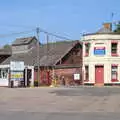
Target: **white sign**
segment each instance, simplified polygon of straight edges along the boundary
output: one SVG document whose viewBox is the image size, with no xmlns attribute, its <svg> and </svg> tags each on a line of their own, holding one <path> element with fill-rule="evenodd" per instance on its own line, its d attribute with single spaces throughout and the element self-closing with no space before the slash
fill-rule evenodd
<svg viewBox="0 0 120 120">
<path fill-rule="evenodd" d="M 11 61 L 10 64 L 10 70 L 13 71 L 24 71 L 24 66 L 25 68 L 24 63 L 23 61 Z"/>
<path fill-rule="evenodd" d="M 74 80 L 80 80 L 80 74 L 74 74 Z"/>
</svg>

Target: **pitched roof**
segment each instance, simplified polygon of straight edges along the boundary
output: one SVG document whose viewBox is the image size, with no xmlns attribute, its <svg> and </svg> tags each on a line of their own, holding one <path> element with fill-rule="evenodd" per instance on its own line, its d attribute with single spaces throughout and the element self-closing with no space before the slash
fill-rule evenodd
<svg viewBox="0 0 120 120">
<path fill-rule="evenodd" d="M 59 42 L 51 44 L 49 44 L 49 50 L 47 55 L 47 52 L 44 54 L 40 60 L 40 65 L 43 66 L 55 65 L 58 61 L 66 55 L 76 44 L 81 43 L 77 40 L 75 41 L 67 41 Z M 48 46 L 44 45 L 44 49 Z"/>
<path fill-rule="evenodd" d="M 20 45 L 24 45 L 28 44 L 34 39 L 36 39 L 35 35 L 34 37 L 30 37 L 22 38 L 17 38 L 12 44 L 12 46 Z"/>
<path fill-rule="evenodd" d="M 0 51 L 0 55 L 11 55 L 12 53 L 12 52 L 11 48 L 1 48 Z"/>
<path fill-rule="evenodd" d="M 53 43 L 41 45 L 39 51 L 40 51 L 39 54 L 40 61 L 39 62 L 40 66 L 51 66 L 56 64 L 58 60 L 59 60 L 67 54 L 75 45 L 79 43 L 81 44 L 78 40 L 76 41 L 65 41 Z M 27 53 L 24 53 L 14 54 L 4 61 L 2 64 L 10 64 L 10 61 L 24 61 L 25 63 L 25 65 L 30 65 L 37 66 L 37 48 L 35 48 L 33 49 Z"/>
</svg>

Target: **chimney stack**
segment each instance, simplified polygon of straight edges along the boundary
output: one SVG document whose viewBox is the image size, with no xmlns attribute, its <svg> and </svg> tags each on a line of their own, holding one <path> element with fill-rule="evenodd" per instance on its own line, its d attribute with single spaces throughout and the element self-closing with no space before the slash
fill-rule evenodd
<svg viewBox="0 0 120 120">
<path fill-rule="evenodd" d="M 103 27 L 110 30 L 111 32 L 112 30 L 112 23 L 105 23 L 104 22 Z"/>
</svg>

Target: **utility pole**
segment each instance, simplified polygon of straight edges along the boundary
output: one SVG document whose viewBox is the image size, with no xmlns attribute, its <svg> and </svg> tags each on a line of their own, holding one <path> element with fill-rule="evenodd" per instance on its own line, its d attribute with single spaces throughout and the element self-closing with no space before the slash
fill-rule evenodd
<svg viewBox="0 0 120 120">
<path fill-rule="evenodd" d="M 40 52 L 39 49 L 40 48 L 39 39 L 40 29 L 38 28 L 36 28 L 37 38 L 38 42 L 37 40 L 37 65 L 38 71 L 37 76 L 38 82 L 38 86 L 40 86 L 40 57 L 39 59 L 40 55 L 39 57 Z"/>
<path fill-rule="evenodd" d="M 48 56 L 49 48 L 49 38 L 48 34 L 46 34 L 47 44 L 47 58 L 48 60 Z"/>
</svg>

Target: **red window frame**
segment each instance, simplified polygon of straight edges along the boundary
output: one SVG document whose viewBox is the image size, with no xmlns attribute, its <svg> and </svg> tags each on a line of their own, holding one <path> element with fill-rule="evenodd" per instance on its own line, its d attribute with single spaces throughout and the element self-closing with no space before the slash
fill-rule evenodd
<svg viewBox="0 0 120 120">
<path fill-rule="evenodd" d="M 112 64 L 111 66 L 111 80 L 113 82 L 117 82 L 118 80 L 118 65 L 116 64 Z M 116 67 L 117 71 L 112 71 L 113 69 L 112 68 L 115 67 Z M 114 79 L 112 75 L 114 74 L 115 76 L 115 77 Z M 112 72 L 114 72 L 113 74 Z"/>
<path fill-rule="evenodd" d="M 115 44 L 113 43 L 117 44 L 118 47 L 118 41 L 113 41 L 115 40 L 111 41 L 111 56 L 118 56 L 117 52 L 118 50 L 118 48 L 115 49 L 117 49 L 116 53 L 112 53 L 112 44 Z"/>
</svg>

